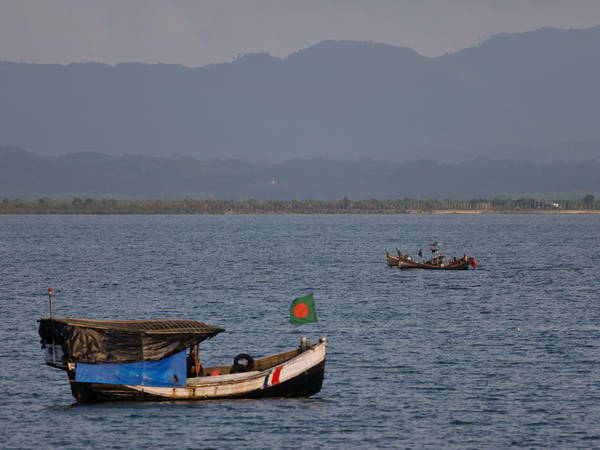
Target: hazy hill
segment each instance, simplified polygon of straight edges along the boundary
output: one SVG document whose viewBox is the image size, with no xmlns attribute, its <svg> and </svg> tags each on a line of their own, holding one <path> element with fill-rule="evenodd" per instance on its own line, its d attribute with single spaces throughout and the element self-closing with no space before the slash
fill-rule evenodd
<svg viewBox="0 0 600 450">
<path fill-rule="evenodd" d="M 16 145 L 41 154 L 61 154 L 92 150 L 106 154 L 189 155 L 202 159 L 234 157 L 255 161 L 281 162 L 293 158 L 361 158 L 402 161 L 425 157 L 449 161 L 479 157 L 501 158 L 505 155 L 547 161 L 598 158 L 600 146 L 597 106 L 600 102 L 600 27 L 581 30 L 542 29 L 526 33 L 496 35 L 478 46 L 437 58 L 424 57 L 409 49 L 374 43 L 339 41 L 326 41 L 282 59 L 263 54 L 246 55 L 233 62 L 197 68 L 159 64 L 89 64 L 51 65 L 0 63 L 0 145 Z"/>
<path fill-rule="evenodd" d="M 497 161 L 481 159 L 452 164 L 424 161 L 401 163 L 380 162 L 372 160 L 346 161 L 322 159 L 293 159 L 281 164 L 265 165 L 253 164 L 235 160 L 213 160 L 201 161 L 188 157 L 109 156 L 96 153 L 82 153 L 59 156 L 40 156 L 14 147 L 0 148 L 0 198 L 38 199 L 42 197 L 63 198 L 81 197 L 141 199 L 181 199 L 185 198 L 214 199 L 303 200 L 307 199 L 328 200 L 348 197 L 352 199 L 389 198 L 435 198 L 468 199 L 493 196 L 580 199 L 586 194 L 600 195 L 600 161 L 542 164 L 520 161 Z"/>
</svg>

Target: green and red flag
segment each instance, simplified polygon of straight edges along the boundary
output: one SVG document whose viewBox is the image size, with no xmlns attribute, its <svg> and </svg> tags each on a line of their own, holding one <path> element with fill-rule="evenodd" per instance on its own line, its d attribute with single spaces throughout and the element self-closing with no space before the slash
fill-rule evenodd
<svg viewBox="0 0 600 450">
<path fill-rule="evenodd" d="M 312 293 L 305 296 L 294 299 L 290 306 L 290 323 L 295 324 L 309 323 L 318 321 L 313 297 Z"/>
</svg>

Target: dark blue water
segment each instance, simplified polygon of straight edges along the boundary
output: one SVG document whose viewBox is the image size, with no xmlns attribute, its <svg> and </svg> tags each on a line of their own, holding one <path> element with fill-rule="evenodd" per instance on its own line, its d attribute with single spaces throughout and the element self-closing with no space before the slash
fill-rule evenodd
<svg viewBox="0 0 600 450">
<path fill-rule="evenodd" d="M 313 448 L 319 446 L 342 448 L 508 448 L 600 448 L 600 216 L 483 215 L 413 216 L 0 216 L 0 293 L 1 329 L 0 448 L 233 448 Z M 228 330 L 202 346 L 204 364 L 228 363 L 241 351 L 260 356 L 296 347 L 302 334 L 313 340 L 327 334 L 330 344 L 323 391 L 314 398 L 200 402 L 74 405 L 64 373 L 44 365 L 39 348 L 36 319 L 47 314 L 46 288 L 60 290 L 55 299 L 59 316 L 113 319 L 184 318 L 203 320 Z M 386 267 L 384 248 L 415 253 L 431 239 L 443 241 L 446 255 L 474 254 L 481 265 L 475 270 L 461 272 L 403 271 Z M 314 291 L 320 323 L 297 326 L 288 323 L 289 302 L 295 297 Z"/>
</svg>

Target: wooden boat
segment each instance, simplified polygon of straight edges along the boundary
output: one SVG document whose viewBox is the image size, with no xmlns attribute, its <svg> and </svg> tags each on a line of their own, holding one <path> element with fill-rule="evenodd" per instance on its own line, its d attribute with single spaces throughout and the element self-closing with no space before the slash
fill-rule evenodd
<svg viewBox="0 0 600 450">
<path fill-rule="evenodd" d="M 400 258 L 397 257 L 391 254 L 386 250 L 385 250 L 387 261 L 388 266 L 391 267 L 399 266 L 399 264 Z"/>
<path fill-rule="evenodd" d="M 461 260 L 457 263 L 453 264 L 446 264 L 444 263 L 434 264 L 423 262 L 404 260 L 399 261 L 399 265 L 400 269 L 419 269 L 442 270 L 467 270 L 472 265 L 474 269 L 477 265 L 477 261 L 473 258 L 467 258 L 467 261 Z"/>
<path fill-rule="evenodd" d="M 244 352 L 236 356 L 232 365 L 204 367 L 200 364 L 199 343 L 225 330 L 192 320 L 174 320 L 110 321 L 63 318 L 45 318 L 38 321 L 42 347 L 47 350 L 46 361 L 48 365 L 67 371 L 72 393 L 78 402 L 117 401 L 197 400 L 231 398 L 286 397 L 306 397 L 319 392 L 323 383 L 327 341 L 325 337 L 320 338 L 318 344 L 310 345 L 304 336 L 299 347 L 285 352 L 255 359 Z"/>
</svg>

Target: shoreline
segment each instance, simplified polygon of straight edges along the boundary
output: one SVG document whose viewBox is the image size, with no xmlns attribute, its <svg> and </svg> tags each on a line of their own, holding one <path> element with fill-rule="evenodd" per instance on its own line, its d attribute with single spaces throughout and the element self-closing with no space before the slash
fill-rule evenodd
<svg viewBox="0 0 600 450">
<path fill-rule="evenodd" d="M 104 198 L 100 199 L 75 197 L 71 200 L 44 197 L 37 200 L 10 200 L 6 198 L 0 202 L 0 214 L 31 214 L 126 215 L 136 214 L 147 215 L 234 215 L 278 215 L 301 214 L 321 215 L 342 214 L 395 214 L 418 215 L 481 214 L 600 214 L 600 200 L 595 200 L 593 195 L 590 194 L 579 200 L 560 200 L 518 199 L 514 200 L 492 199 L 453 200 L 445 199 L 434 199 L 422 200 L 406 198 L 396 199 L 385 199 L 351 200 L 347 197 L 337 200 L 228 200 L 206 199 L 155 200 L 150 199 L 134 200 Z"/>
<path fill-rule="evenodd" d="M 363 215 L 495 215 L 595 215 L 600 214 L 600 210 L 492 210 L 488 209 L 470 210 L 454 209 L 456 210 L 414 210 L 392 211 L 333 211 L 329 212 L 295 211 L 235 211 L 211 212 L 177 212 L 153 211 L 130 211 L 126 212 L 122 211 L 121 212 L 96 210 L 92 211 L 67 211 L 63 210 L 47 211 L 0 211 L 0 216 L 17 215 L 126 215 L 244 215 Z"/>
<path fill-rule="evenodd" d="M 567 214 L 600 214 L 600 210 L 493 210 L 482 209 L 478 210 L 441 210 L 425 211 L 421 212 L 416 210 L 409 213 L 412 214 L 430 214 L 434 215 L 451 214 L 535 214 L 544 215 Z"/>
</svg>

